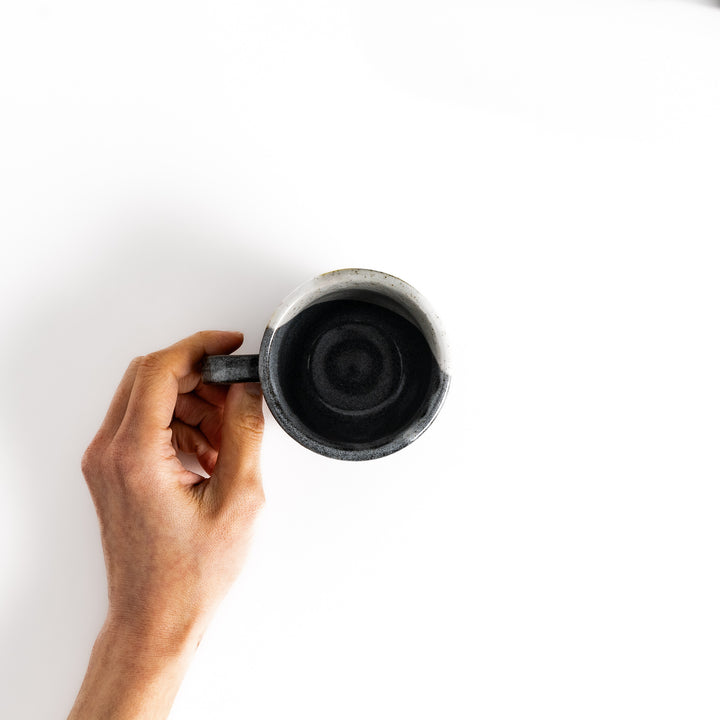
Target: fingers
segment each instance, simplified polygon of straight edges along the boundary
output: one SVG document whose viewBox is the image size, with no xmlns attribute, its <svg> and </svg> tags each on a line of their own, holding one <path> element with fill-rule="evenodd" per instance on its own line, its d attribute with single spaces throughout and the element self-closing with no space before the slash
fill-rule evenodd
<svg viewBox="0 0 720 720">
<path fill-rule="evenodd" d="M 262 488 L 260 472 L 260 455 L 264 424 L 260 385 L 255 383 L 233 385 L 229 390 L 225 406 L 222 433 L 222 443 L 213 475 L 213 482 L 220 504 L 249 502 L 256 503 L 262 498 Z"/>
<path fill-rule="evenodd" d="M 217 451 L 212 447 L 204 434 L 199 430 L 186 424 L 179 420 L 173 420 L 170 426 L 172 430 L 172 443 L 175 449 L 187 453 L 196 455 L 199 462 L 202 467 L 208 474 L 212 473 L 217 461 Z"/>
<path fill-rule="evenodd" d="M 165 349 L 150 354 L 140 359 L 124 417 L 120 429 L 135 437 L 145 439 L 170 426 L 179 392 L 190 392 L 200 381 L 198 365 L 204 355 L 232 353 L 242 342 L 242 333 L 215 331 L 206 331 L 197 333 Z"/>
<path fill-rule="evenodd" d="M 200 381 L 194 389 L 194 394 L 212 404 L 220 407 L 224 406 L 229 386 L 227 385 L 206 384 Z"/>
<path fill-rule="evenodd" d="M 105 418 L 96 436 L 100 441 L 106 441 L 112 438 L 119 427 L 124 417 L 130 395 L 135 379 L 141 358 L 135 358 L 128 367 L 114 395 Z"/>
<path fill-rule="evenodd" d="M 221 440 L 221 434 L 223 418 L 223 408 L 212 404 L 192 393 L 178 394 L 174 415 L 185 424 L 198 427 L 215 449 L 219 449 Z"/>
</svg>

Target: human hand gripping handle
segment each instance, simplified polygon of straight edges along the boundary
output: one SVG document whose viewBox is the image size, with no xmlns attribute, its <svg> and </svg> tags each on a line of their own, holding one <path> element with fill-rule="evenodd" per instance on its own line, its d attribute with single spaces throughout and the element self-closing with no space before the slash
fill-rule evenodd
<svg viewBox="0 0 720 720">
<path fill-rule="evenodd" d="M 108 615 L 92 650 L 87 672 L 69 720 L 97 718 L 166 718 L 186 669 L 215 610 L 241 570 L 256 517 L 264 502 L 260 471 L 260 450 L 264 424 L 260 386 L 252 383 L 223 386 L 203 383 L 199 366 L 204 356 L 230 353 L 242 344 L 242 333 L 200 332 L 167 348 L 133 360 L 118 387 L 104 421 L 82 458 L 82 470 L 98 514 L 108 580 Z M 177 456 L 177 450 L 195 454 L 209 478 L 186 469 Z"/>
</svg>

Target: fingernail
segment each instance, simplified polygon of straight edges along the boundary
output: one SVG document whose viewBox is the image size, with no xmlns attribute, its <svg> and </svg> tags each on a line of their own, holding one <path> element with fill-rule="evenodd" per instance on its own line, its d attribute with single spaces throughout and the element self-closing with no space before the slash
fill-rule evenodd
<svg viewBox="0 0 720 720">
<path fill-rule="evenodd" d="M 261 396 L 261 387 L 260 383 L 246 383 L 244 387 L 247 393 L 252 396 L 257 397 Z"/>
</svg>

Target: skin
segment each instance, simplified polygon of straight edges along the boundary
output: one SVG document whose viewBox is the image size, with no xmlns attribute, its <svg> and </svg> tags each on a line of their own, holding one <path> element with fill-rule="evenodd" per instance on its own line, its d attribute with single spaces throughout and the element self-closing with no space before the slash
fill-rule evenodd
<svg viewBox="0 0 720 720">
<path fill-rule="evenodd" d="M 110 718 L 114 720 L 166 718 L 186 670 L 215 611 L 242 568 L 256 518 L 264 503 L 260 471 L 260 450 L 264 424 L 259 384 L 216 386 L 202 384 L 198 366 L 204 355 L 230 353 L 243 343 L 241 333 L 202 331 L 165 349 L 133 360 L 119 385 L 105 419 L 82 458 L 82 470 L 97 511 L 107 571 L 108 615 L 92 650 L 88 670 L 68 720 Z M 178 450 L 195 455 L 209 478 L 186 469 L 177 456 Z"/>
</svg>

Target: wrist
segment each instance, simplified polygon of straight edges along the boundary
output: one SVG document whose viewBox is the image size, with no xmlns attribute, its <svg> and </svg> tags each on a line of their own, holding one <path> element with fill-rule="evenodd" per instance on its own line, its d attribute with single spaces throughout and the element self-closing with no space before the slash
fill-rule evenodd
<svg viewBox="0 0 720 720">
<path fill-rule="evenodd" d="M 166 718 L 201 637 L 201 633 L 194 626 L 181 635 L 177 632 L 146 636 L 135 626 L 109 617 L 96 639 L 85 678 L 69 720 L 89 720 L 99 717 L 111 717 L 118 720 L 141 718 L 156 719 Z"/>
<path fill-rule="evenodd" d="M 168 662 L 176 662 L 192 656 L 197 648 L 204 632 L 204 624 L 197 618 L 182 620 L 163 618 L 144 618 L 110 611 L 97 640 L 112 646 L 116 654 L 127 657 L 148 666 L 156 664 L 164 665 Z"/>
</svg>

